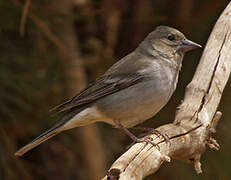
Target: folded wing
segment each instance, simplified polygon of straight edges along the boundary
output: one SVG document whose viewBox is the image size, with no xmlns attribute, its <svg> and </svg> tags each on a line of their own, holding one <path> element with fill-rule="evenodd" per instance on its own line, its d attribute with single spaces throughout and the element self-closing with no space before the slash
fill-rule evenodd
<svg viewBox="0 0 231 180">
<path fill-rule="evenodd" d="M 57 112 L 61 112 L 69 110 L 79 108 L 77 107 L 82 108 L 81 107 L 94 102 L 100 98 L 112 94 L 129 87 L 140 82 L 141 82 L 144 77 L 144 76 L 138 73 L 133 73 L 135 74 L 123 74 L 111 75 L 103 76 L 98 79 L 94 82 L 88 85 L 88 87 L 86 88 L 78 94 L 71 99 L 56 107 L 51 110 Z"/>
</svg>

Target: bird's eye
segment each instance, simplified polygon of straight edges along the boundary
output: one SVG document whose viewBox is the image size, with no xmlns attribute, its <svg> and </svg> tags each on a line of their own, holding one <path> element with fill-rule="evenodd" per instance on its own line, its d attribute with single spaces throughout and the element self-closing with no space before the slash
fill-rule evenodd
<svg viewBox="0 0 231 180">
<path fill-rule="evenodd" d="M 175 40 L 175 36 L 173 34 L 169 34 L 171 35 L 168 35 L 167 39 L 168 37 L 168 40 L 173 41 Z"/>
</svg>

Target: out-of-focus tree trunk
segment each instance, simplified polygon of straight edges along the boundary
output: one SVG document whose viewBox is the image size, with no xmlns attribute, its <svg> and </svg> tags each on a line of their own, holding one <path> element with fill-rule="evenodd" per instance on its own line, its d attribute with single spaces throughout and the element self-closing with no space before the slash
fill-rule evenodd
<svg viewBox="0 0 231 180">
<path fill-rule="evenodd" d="M 133 6 L 134 6 L 133 10 L 134 22 L 134 38 L 132 42 L 134 48 L 135 47 L 136 47 L 143 38 L 150 32 L 149 28 L 151 27 L 151 22 L 150 17 L 154 17 L 152 12 L 153 10 L 150 1 L 136 0 Z"/>
<path fill-rule="evenodd" d="M 117 43 L 118 37 L 119 28 L 121 23 L 121 19 L 124 7 L 124 3 L 126 3 L 126 2 L 115 0 L 107 1 L 109 0 L 104 0 L 102 4 L 102 8 L 105 15 L 102 16 L 106 26 L 105 39 L 105 49 L 104 54 L 105 58 L 106 58 L 110 59 L 114 57 L 114 53 L 115 47 Z"/>
<path fill-rule="evenodd" d="M 194 3 L 193 0 L 189 0 L 185 1 L 186 0 L 181 0 L 178 7 L 177 7 L 178 9 L 174 23 L 177 26 L 183 31 L 187 31 L 186 32 L 190 29 L 189 25 L 190 27 L 191 18 L 192 14 L 193 4 Z"/>
<path fill-rule="evenodd" d="M 191 19 L 193 25 L 194 24 L 196 25 L 204 21 L 204 19 L 208 17 L 211 13 L 211 15 L 215 13 L 214 12 L 218 11 L 222 6 L 223 8 L 224 4 L 230 2 L 229 0 L 211 0 L 207 2 L 203 2 L 205 3 L 198 9 L 197 8 L 196 14 L 194 11 L 193 15 L 192 20 Z"/>
<path fill-rule="evenodd" d="M 86 77 L 83 66 L 83 61 L 80 54 L 78 44 L 73 25 L 73 18 L 65 18 L 58 20 L 56 31 L 60 38 L 65 44 L 67 50 L 69 50 L 65 54 L 63 58 L 67 60 L 67 65 L 65 73 L 66 74 L 68 95 L 70 97 L 74 95 L 86 86 Z M 83 127 L 79 128 L 77 133 L 75 133 L 75 137 L 80 136 L 82 141 L 75 144 L 73 143 L 77 148 L 81 147 L 82 151 L 82 155 L 81 156 L 85 158 L 84 162 L 86 167 L 90 173 L 88 174 L 88 178 L 92 180 L 101 178 L 105 171 L 105 162 L 103 154 L 104 154 L 100 137 L 97 126 L 95 125 L 89 125 L 91 126 Z M 64 15 L 68 15 L 72 10 L 74 3 L 72 0 L 56 0 L 53 5 L 58 14 L 59 13 Z M 82 0 L 81 3 L 85 3 Z"/>
</svg>

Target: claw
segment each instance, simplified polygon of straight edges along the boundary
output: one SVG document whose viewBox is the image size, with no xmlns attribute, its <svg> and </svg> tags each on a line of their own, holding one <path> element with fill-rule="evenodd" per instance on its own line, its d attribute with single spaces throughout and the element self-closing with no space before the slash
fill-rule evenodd
<svg viewBox="0 0 231 180">
<path fill-rule="evenodd" d="M 152 128 L 140 127 L 134 127 L 134 129 L 143 130 L 141 131 L 146 131 L 147 132 L 146 136 L 148 134 L 152 134 L 152 133 L 156 135 L 158 138 L 162 137 L 166 143 L 167 144 L 171 145 L 170 139 L 169 138 L 167 134 L 165 133 L 163 133 L 157 130 Z"/>
<path fill-rule="evenodd" d="M 151 144 L 153 146 L 158 148 L 159 151 L 160 149 L 159 145 L 152 142 L 153 140 L 153 138 L 149 136 L 148 137 L 140 138 L 135 139 L 134 141 L 137 143 L 142 143 Z"/>
</svg>

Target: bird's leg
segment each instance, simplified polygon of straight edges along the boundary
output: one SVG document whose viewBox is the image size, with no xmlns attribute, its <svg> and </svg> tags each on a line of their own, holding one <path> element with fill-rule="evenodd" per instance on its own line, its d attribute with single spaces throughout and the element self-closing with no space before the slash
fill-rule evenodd
<svg viewBox="0 0 231 180">
<path fill-rule="evenodd" d="M 144 142 L 148 144 L 149 143 L 155 147 L 159 146 L 151 141 L 154 140 L 150 137 L 137 138 L 134 134 L 133 134 L 126 128 L 117 120 L 114 120 L 115 123 L 117 127 L 123 130 L 125 134 L 126 134 L 134 141 L 132 144 L 133 146 L 134 142 L 139 143 L 143 143 Z M 159 150 L 159 147 L 158 148 Z"/>
<path fill-rule="evenodd" d="M 166 143 L 167 144 L 171 144 L 170 141 L 170 140 L 167 134 L 159 131 L 153 128 L 141 127 L 133 127 L 133 129 L 134 129 L 140 130 L 145 132 L 147 133 L 141 135 L 153 134 L 152 133 L 158 136 L 159 138 L 161 136 L 164 140 Z"/>
</svg>

